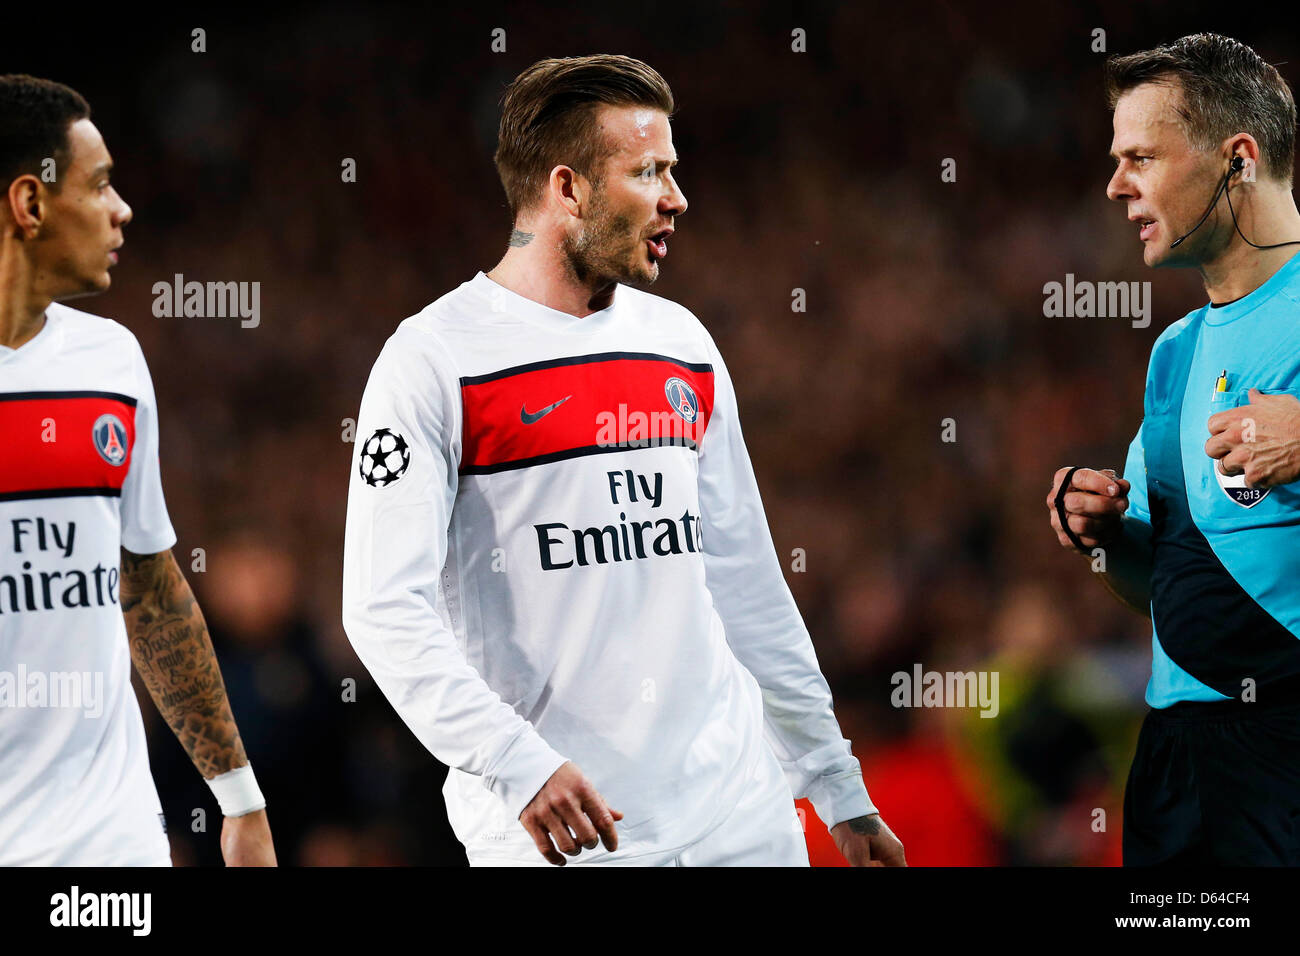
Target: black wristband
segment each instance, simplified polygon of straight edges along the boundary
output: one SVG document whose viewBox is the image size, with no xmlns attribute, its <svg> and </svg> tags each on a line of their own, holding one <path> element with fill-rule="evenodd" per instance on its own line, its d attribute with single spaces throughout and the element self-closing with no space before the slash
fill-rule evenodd
<svg viewBox="0 0 1300 956">
<path fill-rule="evenodd" d="M 1062 530 L 1079 553 L 1087 555 L 1091 553 L 1083 544 L 1079 538 L 1069 527 L 1064 502 L 1068 487 L 1077 471 L 1082 470 L 1081 467 L 1072 467 L 1065 475 L 1060 485 L 1054 502 Z"/>
</svg>

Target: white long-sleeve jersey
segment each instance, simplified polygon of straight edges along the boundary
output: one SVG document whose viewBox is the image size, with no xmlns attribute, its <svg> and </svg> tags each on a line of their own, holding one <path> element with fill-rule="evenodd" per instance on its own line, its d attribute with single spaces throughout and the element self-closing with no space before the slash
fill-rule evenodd
<svg viewBox="0 0 1300 956">
<path fill-rule="evenodd" d="M 666 851 L 693 843 L 726 817 L 746 787 L 764 745 L 776 752 L 795 796 L 807 796 L 827 825 L 874 812 L 856 759 L 838 727 L 810 639 L 781 572 L 742 435 L 731 380 L 710 335 L 686 308 L 641 290 L 620 285 L 609 308 L 580 319 L 515 294 L 480 273 L 399 325 L 373 366 L 360 409 L 347 513 L 343 614 L 348 639 L 384 694 L 424 745 L 451 769 L 444 788 L 450 823 L 472 856 L 535 856 L 537 851 L 517 817 L 563 761 L 573 760 L 614 809 L 621 811 L 619 858 Z"/>
<path fill-rule="evenodd" d="M 131 682 L 131 650 L 119 596 L 121 549 L 147 555 L 169 550 L 177 540 L 166 508 L 160 476 L 158 410 L 146 361 L 132 332 L 113 321 L 52 302 L 40 332 L 17 350 L 0 345 L 0 866 L 81 866 L 170 865 L 170 852 L 159 798 L 150 772 L 144 725 Z"/>
</svg>

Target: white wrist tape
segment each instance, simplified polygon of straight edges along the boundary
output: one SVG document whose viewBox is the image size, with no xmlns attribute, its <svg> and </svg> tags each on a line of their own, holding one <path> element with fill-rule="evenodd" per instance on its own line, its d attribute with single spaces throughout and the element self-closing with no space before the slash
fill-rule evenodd
<svg viewBox="0 0 1300 956">
<path fill-rule="evenodd" d="M 237 817 L 264 809 L 266 802 L 257 784 L 251 764 L 243 766 L 221 774 L 206 782 L 214 794 L 224 817 Z"/>
</svg>

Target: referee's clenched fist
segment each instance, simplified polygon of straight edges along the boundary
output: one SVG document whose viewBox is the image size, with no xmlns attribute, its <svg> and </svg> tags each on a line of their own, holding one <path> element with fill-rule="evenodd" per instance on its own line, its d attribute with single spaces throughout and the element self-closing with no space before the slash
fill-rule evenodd
<svg viewBox="0 0 1300 956">
<path fill-rule="evenodd" d="M 1129 482 L 1118 477 L 1112 469 L 1096 470 L 1081 468 L 1075 471 L 1066 490 L 1063 504 L 1069 529 L 1087 549 L 1107 545 L 1120 534 L 1122 518 L 1129 505 L 1127 496 L 1131 486 Z M 1046 502 L 1050 518 L 1050 523 L 1062 546 L 1071 550 L 1079 550 L 1062 528 L 1056 502 L 1063 481 L 1072 469 L 1064 466 L 1056 472 Z"/>
</svg>

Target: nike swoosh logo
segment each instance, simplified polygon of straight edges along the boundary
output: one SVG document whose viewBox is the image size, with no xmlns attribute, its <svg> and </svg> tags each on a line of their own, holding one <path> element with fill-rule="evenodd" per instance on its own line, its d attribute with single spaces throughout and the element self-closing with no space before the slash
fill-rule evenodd
<svg viewBox="0 0 1300 956">
<path fill-rule="evenodd" d="M 558 407 L 573 396 L 570 395 L 545 407 L 534 413 L 531 413 L 526 410 L 526 404 L 521 406 L 520 419 L 525 424 L 531 424 L 535 423 Z"/>
</svg>

